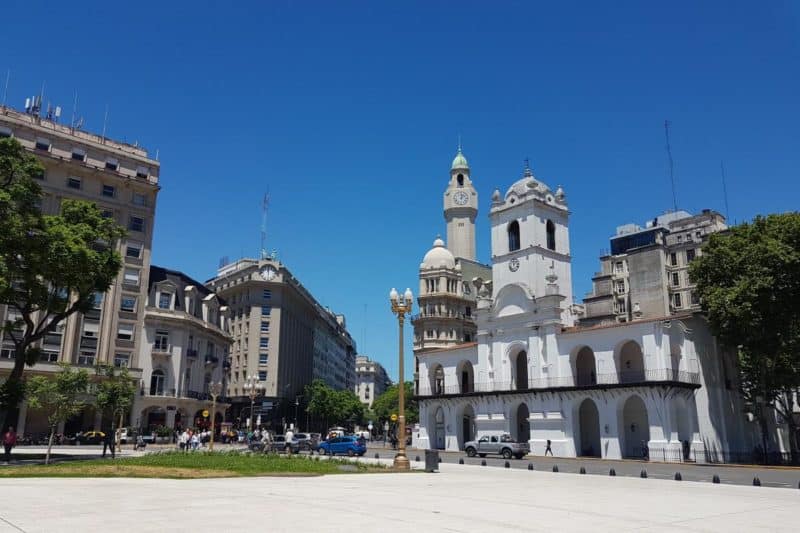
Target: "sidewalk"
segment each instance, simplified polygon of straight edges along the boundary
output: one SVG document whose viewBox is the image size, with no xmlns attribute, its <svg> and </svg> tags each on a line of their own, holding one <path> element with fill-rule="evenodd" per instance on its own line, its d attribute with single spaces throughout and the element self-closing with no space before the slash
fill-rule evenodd
<svg viewBox="0 0 800 533">
<path fill-rule="evenodd" d="M 508 469 L 494 469 L 454 464 L 440 464 L 441 473 L 335 475 L 312 478 L 246 478 L 187 480 L 107 479 L 0 479 L 0 491 L 14 491 L 14 504 L 0 510 L 0 531 L 60 531 L 129 529 L 131 523 L 145 531 L 196 531 L 198 523 L 211 532 L 256 529 L 273 532 L 296 532 L 298 527 L 315 532 L 350 532 L 367 524 L 387 532 L 430 531 L 478 532 L 521 531 L 658 531 L 796 531 L 797 492 L 781 489 L 689 483 L 649 479 L 591 476 Z M 40 495 L 47 493 L 59 495 L 42 507 Z M 177 508 L 191 521 L 176 517 Z"/>
</svg>

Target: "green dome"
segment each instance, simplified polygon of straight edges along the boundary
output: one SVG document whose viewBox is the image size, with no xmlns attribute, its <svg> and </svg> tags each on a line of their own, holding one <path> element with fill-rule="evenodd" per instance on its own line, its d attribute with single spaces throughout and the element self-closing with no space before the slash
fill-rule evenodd
<svg viewBox="0 0 800 533">
<path fill-rule="evenodd" d="M 468 163 L 466 159 L 462 153 L 460 147 L 453 161 L 451 166 L 451 170 L 462 169 L 469 169 Z"/>
</svg>

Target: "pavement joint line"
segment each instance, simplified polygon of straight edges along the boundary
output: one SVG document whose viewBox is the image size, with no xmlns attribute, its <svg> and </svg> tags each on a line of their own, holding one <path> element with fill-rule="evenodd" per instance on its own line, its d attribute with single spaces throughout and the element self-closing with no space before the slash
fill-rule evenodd
<svg viewBox="0 0 800 533">
<path fill-rule="evenodd" d="M 4 517 L 0 516 L 0 520 L 14 528 L 19 531 L 23 533 L 27 533 L 26 531 L 15 524 L 5 519 Z"/>
</svg>

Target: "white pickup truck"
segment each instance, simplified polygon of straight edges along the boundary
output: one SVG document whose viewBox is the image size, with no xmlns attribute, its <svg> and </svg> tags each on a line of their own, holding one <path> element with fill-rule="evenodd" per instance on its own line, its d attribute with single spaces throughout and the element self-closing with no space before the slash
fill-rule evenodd
<svg viewBox="0 0 800 533">
<path fill-rule="evenodd" d="M 498 454 L 507 459 L 513 457 L 520 459 L 530 452 L 530 448 L 528 442 L 522 443 L 515 442 L 508 433 L 501 435 L 494 435 L 482 436 L 476 441 L 470 441 L 465 444 L 465 451 L 469 457 L 479 456 L 484 457 L 488 454 Z"/>
</svg>

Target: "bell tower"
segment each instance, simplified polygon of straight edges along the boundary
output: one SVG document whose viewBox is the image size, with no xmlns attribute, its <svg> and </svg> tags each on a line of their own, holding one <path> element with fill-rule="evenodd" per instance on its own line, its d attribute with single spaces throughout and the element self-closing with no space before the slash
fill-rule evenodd
<svg viewBox="0 0 800 533">
<path fill-rule="evenodd" d="M 444 193 L 444 215 L 447 226 L 447 246 L 456 258 L 463 258 L 474 261 L 476 257 L 475 244 L 475 221 L 478 210 L 478 196 L 470 178 L 470 169 L 460 145 L 451 166 L 449 183 Z"/>
</svg>

